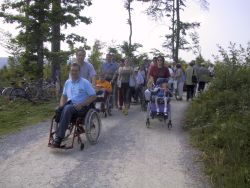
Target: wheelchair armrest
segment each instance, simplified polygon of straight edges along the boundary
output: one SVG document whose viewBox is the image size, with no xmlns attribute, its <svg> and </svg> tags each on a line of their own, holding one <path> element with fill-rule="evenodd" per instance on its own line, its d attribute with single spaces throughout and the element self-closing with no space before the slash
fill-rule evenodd
<svg viewBox="0 0 250 188">
<path fill-rule="evenodd" d="M 62 111 L 63 107 L 64 106 L 57 106 L 55 109 L 55 111 L 56 113 Z"/>
</svg>

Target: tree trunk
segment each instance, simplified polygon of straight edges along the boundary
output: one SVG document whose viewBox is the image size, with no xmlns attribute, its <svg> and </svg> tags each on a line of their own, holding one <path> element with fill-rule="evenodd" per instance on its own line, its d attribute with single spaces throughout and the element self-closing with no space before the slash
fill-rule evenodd
<svg viewBox="0 0 250 188">
<path fill-rule="evenodd" d="M 128 6 L 129 20 L 128 20 L 130 28 L 129 43 L 129 47 L 130 53 L 129 53 L 131 57 L 131 52 L 132 40 L 132 36 L 133 32 L 132 29 L 132 25 L 131 10 L 131 0 L 128 0 Z"/>
<path fill-rule="evenodd" d="M 172 60 L 175 61 L 175 15 L 176 9 L 175 4 L 175 0 L 173 0 L 173 4 L 172 7 L 173 5 L 172 16 L 172 42 L 171 40 L 172 44 Z"/>
<path fill-rule="evenodd" d="M 176 65 L 178 62 L 179 53 L 180 39 L 180 26 L 181 28 L 180 21 L 180 0 L 176 0 L 176 18 L 177 16 L 176 21 L 176 38 L 175 51 L 174 55 L 175 61 L 174 61 Z"/>
<path fill-rule="evenodd" d="M 51 77 L 52 81 L 56 84 L 57 88 L 57 93 L 59 94 L 61 91 L 61 86 L 60 67 L 60 56 L 57 54 L 55 53 L 59 53 L 61 49 L 60 48 L 60 23 L 59 23 L 55 21 L 54 22 L 52 26 L 52 31 L 51 50 L 52 54 L 51 65 Z M 61 0 L 53 0 L 52 3 L 52 13 L 55 17 L 56 18 L 60 16 L 61 6 Z"/>
<path fill-rule="evenodd" d="M 38 73 L 37 77 L 39 80 L 38 85 L 39 91 L 41 94 L 42 88 L 43 77 L 43 73 L 44 57 L 44 44 L 42 39 L 42 35 L 41 37 L 41 40 L 38 41 L 37 48 L 37 66 L 38 68 L 37 75 Z"/>
</svg>

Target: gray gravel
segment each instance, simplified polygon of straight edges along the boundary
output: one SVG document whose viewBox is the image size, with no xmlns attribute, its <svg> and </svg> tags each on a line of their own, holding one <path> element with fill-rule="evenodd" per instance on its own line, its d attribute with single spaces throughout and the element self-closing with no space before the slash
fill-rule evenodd
<svg viewBox="0 0 250 188">
<path fill-rule="evenodd" d="M 128 117 L 124 117 L 120 112 L 114 112 L 114 116 L 102 119 L 102 131 L 100 142 L 94 146 L 89 145 L 84 137 L 85 143 L 85 150 L 80 152 L 78 144 L 71 150 L 53 150 L 47 147 L 49 125 L 49 121 L 41 123 L 36 126 L 26 128 L 18 133 L 10 135 L 0 139 L 0 188 L 40 188 L 51 187 L 66 188 L 70 187 L 79 188 L 172 188 L 208 188 L 209 186 L 201 170 L 201 164 L 193 162 L 199 153 L 189 146 L 188 141 L 188 135 L 181 128 L 183 114 L 187 106 L 187 102 L 180 102 L 172 101 L 173 114 L 173 126 L 172 130 L 168 130 L 166 126 L 162 126 L 162 122 L 154 119 L 151 123 L 151 129 L 145 128 L 145 114 L 139 110 L 138 106 L 133 105 Z"/>
</svg>

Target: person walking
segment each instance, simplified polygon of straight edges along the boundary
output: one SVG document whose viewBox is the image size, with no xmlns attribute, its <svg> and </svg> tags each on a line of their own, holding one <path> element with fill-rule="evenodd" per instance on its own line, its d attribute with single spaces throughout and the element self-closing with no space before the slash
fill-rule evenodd
<svg viewBox="0 0 250 188">
<path fill-rule="evenodd" d="M 186 76 L 186 80 L 187 92 L 187 100 L 188 102 L 190 98 L 192 100 L 194 96 L 194 92 L 195 84 L 196 84 L 198 80 L 197 79 L 197 74 L 194 68 L 193 69 L 194 64 L 193 60 L 188 66 L 185 72 Z"/>
<path fill-rule="evenodd" d="M 102 64 L 101 69 L 101 71 L 100 71 L 102 75 L 105 75 L 105 80 L 109 81 L 110 83 L 114 75 L 118 69 L 118 65 L 113 61 L 113 57 L 112 54 L 107 54 L 106 57 L 106 61 Z"/>
<path fill-rule="evenodd" d="M 199 67 L 198 75 L 198 79 L 199 83 L 198 84 L 198 92 L 200 93 L 204 91 L 205 87 L 207 82 L 209 82 L 209 71 L 207 67 L 206 69 L 205 63 L 202 63 L 200 69 Z"/>
<path fill-rule="evenodd" d="M 123 111 L 124 115 L 128 115 L 128 111 L 130 103 L 130 86 L 129 84 L 131 76 L 134 76 L 134 72 L 133 68 L 130 64 L 129 59 L 125 59 L 124 64 L 124 66 L 119 68 L 118 71 L 118 82 L 120 86 L 120 92 L 122 95 L 123 100 L 123 104 L 119 104 L 122 106 L 124 106 Z"/>
<path fill-rule="evenodd" d="M 112 105 L 112 107 L 115 102 L 115 100 L 116 96 L 115 96 L 117 93 L 117 89 L 116 85 L 117 86 L 115 82 L 113 82 L 113 78 L 115 74 L 118 69 L 118 66 L 116 62 L 115 64 L 112 54 L 109 54 L 109 52 L 106 56 L 106 60 L 102 65 L 100 71 L 102 75 L 105 75 L 105 79 L 106 81 L 111 82 L 112 88 L 113 88 L 112 92 L 112 96 L 111 105 Z"/>
<path fill-rule="evenodd" d="M 183 94 L 183 89 L 185 81 L 185 74 L 183 70 L 182 66 L 179 62 L 176 66 L 176 68 L 175 77 L 174 75 L 176 82 L 177 80 L 177 86 L 178 94 L 177 98 L 178 100 L 182 100 Z"/>
<path fill-rule="evenodd" d="M 116 89 L 115 91 L 115 95 L 114 93 L 115 97 L 114 96 L 115 100 L 115 106 L 121 110 L 122 110 L 123 101 L 123 97 L 121 91 L 121 83 L 119 79 L 118 81 L 119 73 L 119 68 L 124 66 L 124 61 L 126 60 L 122 59 L 121 59 L 118 65 L 118 68 L 113 77 L 111 81 L 111 83 L 114 83 Z"/>
<path fill-rule="evenodd" d="M 88 80 L 89 81 L 93 84 L 95 84 L 95 80 L 96 72 L 92 64 L 85 61 L 86 53 L 86 52 L 83 48 L 79 48 L 76 53 L 76 60 L 77 62 L 80 66 L 80 77 L 81 77 Z"/>
</svg>

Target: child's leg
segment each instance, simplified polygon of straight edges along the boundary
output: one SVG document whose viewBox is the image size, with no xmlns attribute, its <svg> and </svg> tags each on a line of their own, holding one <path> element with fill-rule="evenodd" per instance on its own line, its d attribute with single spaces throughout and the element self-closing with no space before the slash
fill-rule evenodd
<svg viewBox="0 0 250 188">
<path fill-rule="evenodd" d="M 167 107 L 168 103 L 167 105 L 168 101 L 168 98 L 166 97 L 164 97 L 164 114 L 167 114 Z"/>
<path fill-rule="evenodd" d="M 159 98 L 156 94 L 155 99 L 155 101 L 156 111 L 158 115 L 159 113 L 158 98 Z"/>
</svg>

